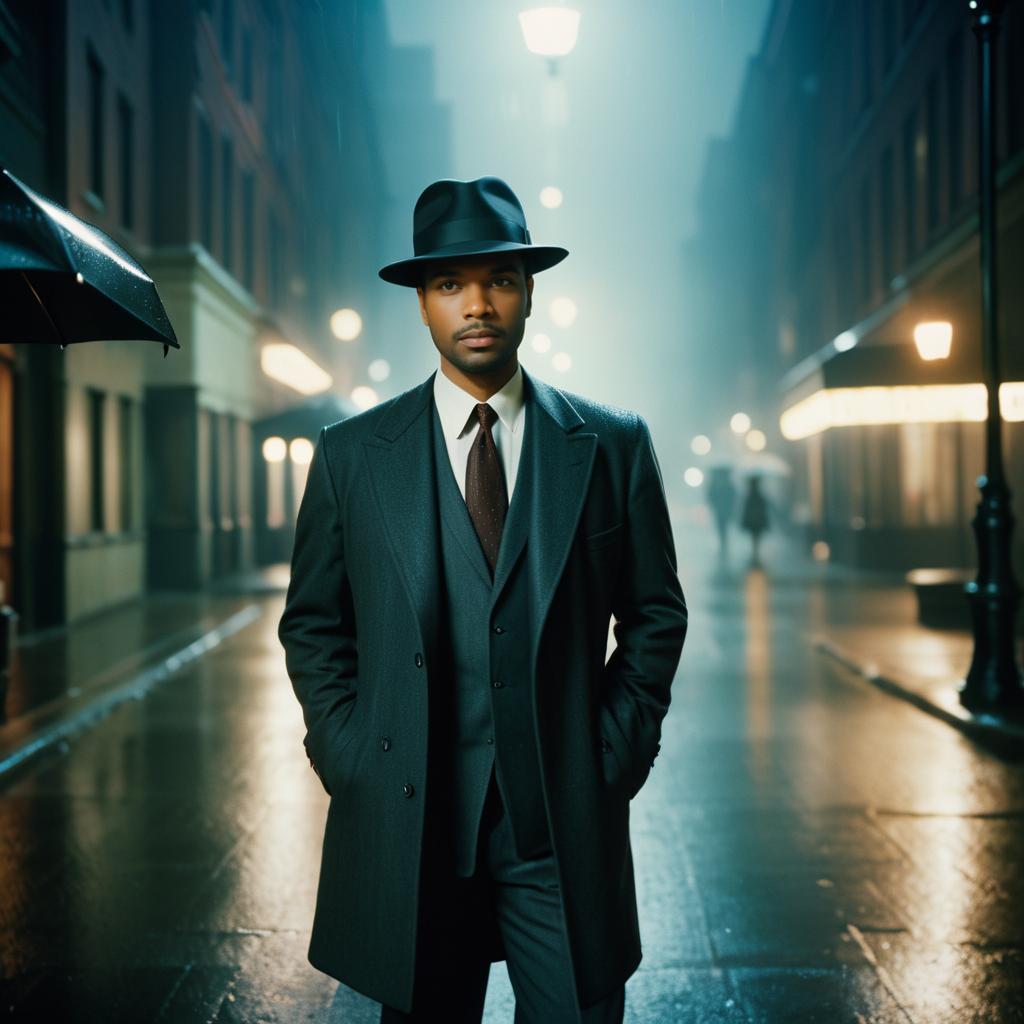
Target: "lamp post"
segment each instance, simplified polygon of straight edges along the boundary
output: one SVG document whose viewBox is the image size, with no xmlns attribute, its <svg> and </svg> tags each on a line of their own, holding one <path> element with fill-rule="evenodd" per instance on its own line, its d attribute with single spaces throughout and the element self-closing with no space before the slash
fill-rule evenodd
<svg viewBox="0 0 1024 1024">
<path fill-rule="evenodd" d="M 974 641 L 973 658 L 965 681 L 959 690 L 960 703 L 974 712 L 1006 711 L 1024 706 L 1024 697 L 1015 649 L 1016 613 L 1020 591 L 1013 574 L 1011 541 L 1014 519 L 1002 459 L 1002 421 L 999 397 L 1000 375 L 996 315 L 996 218 L 995 73 L 996 39 L 1004 0 L 970 0 L 979 58 L 980 253 L 982 286 L 982 346 L 988 409 L 986 425 L 986 473 L 977 480 L 982 494 L 972 523 L 978 550 L 978 578 L 966 587 L 971 606 Z"/>
</svg>

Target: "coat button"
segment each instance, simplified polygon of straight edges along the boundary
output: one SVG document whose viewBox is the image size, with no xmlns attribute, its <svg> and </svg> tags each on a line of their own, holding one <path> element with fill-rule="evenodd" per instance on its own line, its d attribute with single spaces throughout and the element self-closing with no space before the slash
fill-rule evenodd
<svg viewBox="0 0 1024 1024">
<path fill-rule="evenodd" d="M 416 652 L 415 657 L 415 663 L 417 667 L 422 667 L 424 660 L 422 655 L 420 652 Z"/>
<path fill-rule="evenodd" d="M 606 739 L 602 738 L 601 741 L 601 750 L 604 752 L 609 752 L 611 749 L 611 745 Z"/>
<path fill-rule="evenodd" d="M 412 784 L 407 782 L 403 786 L 403 792 L 406 797 L 412 797 L 414 793 L 414 788 Z"/>
<path fill-rule="evenodd" d="M 506 632 L 505 628 L 499 625 L 495 625 L 493 628 L 494 633 L 501 635 Z"/>
<path fill-rule="evenodd" d="M 498 689 L 502 688 L 504 685 L 503 681 L 499 679 L 495 679 L 492 683 L 493 688 Z"/>
<path fill-rule="evenodd" d="M 494 738 L 489 736 L 488 738 L 487 736 L 487 744 L 492 745 L 494 744 Z"/>
<path fill-rule="evenodd" d="M 383 752 L 388 752 L 391 746 L 391 740 L 389 736 L 384 736 L 381 740 L 381 747 Z"/>
</svg>

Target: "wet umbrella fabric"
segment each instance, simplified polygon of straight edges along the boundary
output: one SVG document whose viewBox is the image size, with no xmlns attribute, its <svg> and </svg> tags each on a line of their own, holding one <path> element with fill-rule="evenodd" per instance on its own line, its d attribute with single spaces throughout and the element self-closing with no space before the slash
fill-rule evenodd
<svg viewBox="0 0 1024 1024">
<path fill-rule="evenodd" d="M 32 190 L 4 168 L 0 170 L 0 342 L 46 342 L 67 344 L 96 340 L 153 340 L 163 343 L 165 358 L 169 347 L 181 348 L 151 278 L 136 260 L 105 233 Z"/>
</svg>

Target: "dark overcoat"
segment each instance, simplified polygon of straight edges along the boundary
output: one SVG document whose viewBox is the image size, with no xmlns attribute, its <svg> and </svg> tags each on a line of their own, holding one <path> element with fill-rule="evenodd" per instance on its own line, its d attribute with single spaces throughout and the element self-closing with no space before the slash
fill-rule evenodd
<svg viewBox="0 0 1024 1024">
<path fill-rule="evenodd" d="M 412 1002 L 427 774 L 428 706 L 432 668 L 439 664 L 442 572 L 431 433 L 433 374 L 419 386 L 319 432 L 299 512 L 286 605 L 279 628 L 289 675 L 304 715 L 306 752 L 330 796 L 309 959 L 315 967 L 377 1000 L 408 1012 Z M 652 768 L 687 627 L 687 610 L 680 582 L 662 478 L 647 425 L 642 416 L 558 389 L 523 371 L 524 395 L 534 498 L 523 555 L 529 582 L 531 691 L 536 742 L 577 993 L 583 1007 L 596 1002 L 633 973 L 641 959 L 628 807 Z M 610 617 L 617 646 L 606 663 Z"/>
</svg>

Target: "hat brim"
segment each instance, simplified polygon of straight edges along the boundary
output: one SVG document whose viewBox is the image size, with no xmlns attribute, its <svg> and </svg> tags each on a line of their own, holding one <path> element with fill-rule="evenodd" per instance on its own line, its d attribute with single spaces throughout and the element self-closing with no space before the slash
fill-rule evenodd
<svg viewBox="0 0 1024 1024">
<path fill-rule="evenodd" d="M 523 255 L 526 272 L 532 274 L 552 267 L 563 260 L 569 253 L 566 248 L 555 246 L 538 246 L 500 240 L 491 242 L 480 241 L 450 245 L 426 254 L 389 264 L 378 271 L 379 277 L 390 283 L 411 287 L 422 286 L 424 264 L 449 258 L 503 252 L 514 252 Z"/>
</svg>

